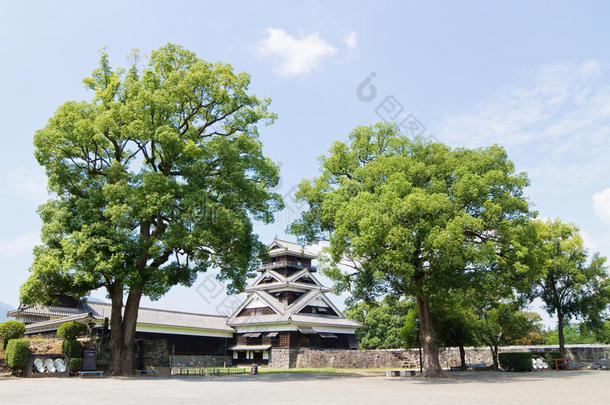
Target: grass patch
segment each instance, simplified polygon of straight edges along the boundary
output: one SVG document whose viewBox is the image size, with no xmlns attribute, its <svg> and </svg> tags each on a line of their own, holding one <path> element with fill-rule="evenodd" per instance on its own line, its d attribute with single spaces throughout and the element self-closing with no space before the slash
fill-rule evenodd
<svg viewBox="0 0 610 405">
<path fill-rule="evenodd" d="M 386 372 L 392 370 L 408 370 L 403 368 L 297 368 L 287 369 L 265 368 L 259 368 L 259 373 L 262 374 L 294 373 L 326 373 L 349 374 L 378 375 L 385 375 Z"/>
</svg>

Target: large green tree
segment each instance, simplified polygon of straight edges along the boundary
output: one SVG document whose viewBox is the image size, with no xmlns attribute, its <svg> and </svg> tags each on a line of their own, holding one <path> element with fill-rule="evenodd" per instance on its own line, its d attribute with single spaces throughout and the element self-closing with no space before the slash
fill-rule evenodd
<svg viewBox="0 0 610 405">
<path fill-rule="evenodd" d="M 111 301 L 112 373 L 126 375 L 133 373 L 133 349 L 139 303 L 143 295 L 156 300 L 176 284 L 192 285 L 197 274 L 213 267 L 219 269 L 219 279 L 230 281 L 229 290 L 236 291 L 243 287 L 264 246 L 253 232 L 252 220 L 271 221 L 274 212 L 282 206 L 281 197 L 270 191 L 279 181 L 279 167 L 263 155 L 256 124 L 272 122 L 276 116 L 268 111 L 269 100 L 260 100 L 248 92 L 250 77 L 244 73 L 235 74 L 230 65 L 206 62 L 180 46 L 169 44 L 153 51 L 142 68 L 136 54 L 128 69 L 112 69 L 107 53 L 103 53 L 98 68 L 83 82 L 94 94 L 92 101 L 69 101 L 59 107 L 46 126 L 34 134 L 35 157 L 46 171 L 52 196 L 39 210 L 43 223 L 41 245 L 35 248 L 31 277 L 22 288 L 22 302 L 46 302 L 52 294 L 59 293 L 81 296 L 96 288 L 105 288 Z"/>
<path fill-rule="evenodd" d="M 357 296 L 383 293 L 389 291 L 398 296 L 414 297 L 420 322 L 425 374 L 432 377 L 443 373 L 438 359 L 438 345 L 430 312 L 430 301 L 435 295 L 446 296 L 454 288 L 469 284 L 482 265 L 493 261 L 499 271 L 526 271 L 528 266 L 519 263 L 521 246 L 515 237 L 529 221 L 531 214 L 522 189 L 529 183 L 525 174 L 516 172 L 504 149 L 498 146 L 479 149 L 452 149 L 443 144 L 412 141 L 400 134 L 395 126 L 381 123 L 368 127 L 358 127 L 349 135 L 349 143 L 335 142 L 328 155 L 321 158 L 321 175 L 300 185 L 297 197 L 308 204 L 308 208 L 291 227 L 291 231 L 308 242 L 329 240 L 327 273 L 338 282 L 338 288 L 349 288 Z M 341 271 L 341 264 L 352 267 L 350 271 Z"/>
<path fill-rule="evenodd" d="M 610 302 L 610 286 L 605 258 L 595 253 L 588 262 L 588 254 L 578 233 L 578 228 L 573 225 L 563 223 L 555 218 L 544 221 L 535 221 L 539 239 L 538 250 L 541 260 L 543 271 L 533 290 L 533 296 L 541 298 L 544 303 L 548 314 L 557 316 L 557 323 L 558 341 L 561 354 L 565 357 L 565 349 L 564 326 L 565 322 L 575 317 L 579 317 L 591 324 L 596 325 L 603 324 L 603 314 L 607 313 Z"/>
</svg>

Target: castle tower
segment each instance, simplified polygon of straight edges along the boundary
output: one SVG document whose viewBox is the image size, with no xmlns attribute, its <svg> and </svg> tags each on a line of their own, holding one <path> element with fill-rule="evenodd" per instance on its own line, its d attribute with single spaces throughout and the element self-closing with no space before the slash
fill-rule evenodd
<svg viewBox="0 0 610 405">
<path fill-rule="evenodd" d="M 265 364 L 269 361 L 272 348 L 292 349 L 305 348 L 317 348 L 354 349 L 358 347 L 354 330 L 362 325 L 357 322 L 346 318 L 325 295 L 330 289 L 322 285 L 313 274 L 317 271 L 310 262 L 317 257 L 295 243 L 275 239 L 269 247 L 268 257 L 257 271 L 261 274 L 246 290 L 248 297 L 228 319 L 227 324 L 236 330 L 236 344 L 232 347 L 234 363 L 254 363 Z"/>
</svg>

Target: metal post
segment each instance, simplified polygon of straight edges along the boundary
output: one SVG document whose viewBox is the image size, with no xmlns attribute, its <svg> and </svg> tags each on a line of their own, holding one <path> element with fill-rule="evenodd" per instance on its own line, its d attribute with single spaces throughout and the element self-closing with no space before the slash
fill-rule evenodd
<svg viewBox="0 0 610 405">
<path fill-rule="evenodd" d="M 172 375 L 173 371 L 174 360 L 175 350 L 175 344 L 172 344 L 170 359 L 170 373 L 169 371 L 170 376 Z"/>
<path fill-rule="evenodd" d="M 420 336 L 420 324 L 418 316 L 417 318 L 416 316 L 417 336 L 418 345 L 419 353 L 419 357 L 420 373 L 423 374 L 423 370 L 422 353 L 421 343 Z"/>
</svg>

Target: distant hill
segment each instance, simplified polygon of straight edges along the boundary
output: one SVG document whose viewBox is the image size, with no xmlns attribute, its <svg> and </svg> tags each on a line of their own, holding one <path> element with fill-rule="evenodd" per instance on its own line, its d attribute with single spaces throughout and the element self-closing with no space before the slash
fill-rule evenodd
<svg viewBox="0 0 610 405">
<path fill-rule="evenodd" d="M 12 306 L 2 302 L 0 302 L 0 322 L 3 322 L 10 319 L 15 319 L 13 318 L 7 318 L 6 314 L 8 310 L 14 309 Z"/>
</svg>

